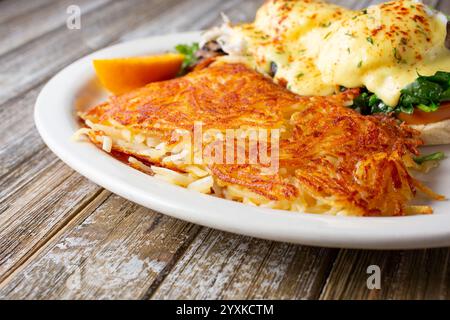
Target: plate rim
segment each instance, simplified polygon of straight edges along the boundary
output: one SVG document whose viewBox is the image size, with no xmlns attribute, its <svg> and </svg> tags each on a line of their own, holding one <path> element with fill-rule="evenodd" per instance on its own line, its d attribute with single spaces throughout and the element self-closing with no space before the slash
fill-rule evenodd
<svg viewBox="0 0 450 320">
<path fill-rule="evenodd" d="M 70 83 L 70 79 L 88 79 L 91 60 L 96 57 L 104 57 L 119 56 L 124 52 L 134 55 L 148 45 L 148 53 L 152 52 L 152 48 L 166 47 L 163 51 L 170 50 L 175 42 L 188 42 L 199 38 L 201 31 L 192 31 L 144 38 L 121 43 L 99 50 L 80 59 L 67 66 L 48 81 L 39 94 L 35 104 L 34 117 L 36 127 L 45 144 L 67 165 L 88 179 L 110 191 L 145 207 L 185 221 L 224 231 L 270 240 L 324 247 L 362 249 L 410 249 L 429 248 L 450 246 L 450 213 L 430 216 L 382 217 L 350 217 L 319 215 L 260 208 L 254 207 L 208 195 L 198 193 L 160 181 L 131 168 L 106 154 L 90 144 L 62 140 L 67 128 L 58 129 L 58 125 L 71 124 L 69 117 L 75 122 L 73 101 L 82 84 Z M 97 154 L 97 160 L 104 166 L 100 167 L 84 159 L 80 155 Z M 113 177 L 107 172 L 120 169 L 120 178 Z M 172 196 L 178 196 L 181 201 L 171 201 Z M 148 184 L 150 190 L 139 188 Z"/>
</svg>

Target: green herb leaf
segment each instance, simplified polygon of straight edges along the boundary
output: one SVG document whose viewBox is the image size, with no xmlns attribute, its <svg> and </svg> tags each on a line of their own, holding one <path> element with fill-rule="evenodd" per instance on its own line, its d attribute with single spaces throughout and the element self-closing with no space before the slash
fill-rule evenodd
<svg viewBox="0 0 450 320">
<path fill-rule="evenodd" d="M 418 104 L 417 108 L 425 112 L 433 112 L 437 110 L 438 110 L 439 106 L 436 104 L 432 103 L 429 105 Z"/>
<path fill-rule="evenodd" d="M 373 38 L 369 36 L 369 37 L 366 38 L 366 39 L 369 43 L 373 45 L 374 43 L 374 42 Z"/>
<path fill-rule="evenodd" d="M 185 44 L 180 44 L 175 47 L 176 51 L 184 55 L 184 60 L 181 67 L 179 74 L 179 75 L 183 75 L 187 73 L 189 68 L 193 66 L 198 60 L 198 59 L 195 54 L 199 49 L 199 44 L 197 43 L 192 43 L 191 45 Z"/>
<path fill-rule="evenodd" d="M 432 161 L 437 161 L 441 160 L 445 158 L 445 154 L 442 152 L 437 152 L 432 154 L 431 154 L 414 158 L 414 160 L 418 165 L 425 163 L 423 162 Z"/>
<path fill-rule="evenodd" d="M 360 112 L 361 114 L 366 115 L 370 114 L 368 110 L 369 102 L 369 95 L 367 92 L 363 92 L 357 97 L 353 100 L 353 104 L 350 107 Z"/>
<path fill-rule="evenodd" d="M 412 113 L 413 115 L 414 109 L 413 105 L 407 105 L 405 106 L 401 106 L 397 109 L 398 111 L 411 115 Z"/>
<path fill-rule="evenodd" d="M 450 101 L 450 72 L 440 71 L 431 76 L 423 76 L 419 75 L 415 81 L 401 90 L 401 94 L 399 102 L 396 107 L 388 106 L 374 94 L 363 88 L 360 96 L 355 99 L 351 107 L 358 110 L 361 114 L 366 115 L 377 113 L 381 113 L 400 112 L 413 115 L 415 108 L 425 112 L 433 112 L 438 110 L 442 102 Z M 358 67 L 362 66 L 360 61 Z"/>
<path fill-rule="evenodd" d="M 353 109 L 357 109 L 360 113 L 364 115 L 368 115 L 380 113 L 388 113 L 392 112 L 396 109 L 386 104 L 374 94 L 367 91 L 367 89 L 362 89 L 365 91 L 361 95 L 354 99 L 352 107 Z"/>
<path fill-rule="evenodd" d="M 448 89 L 441 94 L 441 102 L 443 102 L 450 101 L 450 88 Z"/>
<path fill-rule="evenodd" d="M 440 71 L 432 76 L 419 76 L 416 80 L 401 91 L 401 95 L 399 103 L 399 109 L 403 112 L 402 108 L 409 110 L 414 107 L 426 112 L 432 112 L 438 110 L 440 103 L 446 101 L 450 101 L 450 73 Z"/>
<path fill-rule="evenodd" d="M 429 81 L 438 83 L 445 86 L 445 85 L 448 86 L 450 85 L 450 74 L 449 72 L 437 71 L 435 75 L 427 77 L 422 76 L 420 77 L 426 79 Z"/>
<path fill-rule="evenodd" d="M 353 38 L 356 36 L 354 34 L 350 32 L 346 32 L 345 35 L 349 37 Z"/>
</svg>

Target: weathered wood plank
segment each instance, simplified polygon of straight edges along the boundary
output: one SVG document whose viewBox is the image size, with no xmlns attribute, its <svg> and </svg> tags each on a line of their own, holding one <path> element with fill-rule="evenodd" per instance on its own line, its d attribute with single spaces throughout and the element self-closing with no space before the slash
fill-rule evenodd
<svg viewBox="0 0 450 320">
<path fill-rule="evenodd" d="M 360 9 L 368 6 L 371 1 L 369 0 L 357 1 L 359 0 L 332 0 L 328 2 L 336 4 L 349 8 L 354 9 Z"/>
<path fill-rule="evenodd" d="M 267 241 L 212 230 L 204 228 L 160 286 L 150 298 L 157 299 L 286 299 L 312 299 L 318 297 L 338 250 L 313 248 Z"/>
<path fill-rule="evenodd" d="M 92 200 L 100 190 L 100 188 L 74 172 L 60 162 L 56 163 L 34 178 L 29 183 L 1 202 L 0 211 L 0 248 L 0 281 L 11 272 L 38 247 L 44 244 L 51 235 L 67 223 L 78 211 Z"/>
<path fill-rule="evenodd" d="M 33 208 L 25 217 L 25 213 L 16 216 L 17 220 L 5 230 L 0 229 L 0 233 L 4 232 L 6 238 L 11 238 L 7 244 L 8 248 L 5 252 L 4 259 L 7 263 L 1 264 L 3 268 L 0 273 L 9 274 L 17 269 L 45 242 L 62 226 L 72 219 L 73 213 L 79 211 L 86 203 L 82 202 L 79 207 L 73 204 L 62 206 L 67 212 L 51 212 L 53 204 L 47 202 L 49 198 L 45 198 L 41 193 L 42 201 L 35 197 L 29 198 L 23 197 L 38 191 L 47 184 L 47 173 L 52 171 L 53 167 L 63 168 L 59 175 L 53 175 L 54 183 L 50 186 L 54 189 L 53 193 L 66 192 L 57 182 L 62 184 L 66 178 L 65 174 L 73 173 L 68 169 L 57 162 L 49 150 L 44 147 L 33 126 L 32 119 L 32 106 L 41 86 L 38 86 L 22 97 L 3 105 L 0 111 L 8 120 L 0 125 L 0 131 L 9 133 L 2 137 L 0 153 L 2 175 L 0 181 L 2 188 L 2 194 L 0 198 L 2 202 L 1 211 L 3 220 L 9 222 L 14 214 L 24 205 L 30 203 L 29 206 Z M 216 19 L 223 4 L 219 1 L 211 1 L 212 6 L 201 7 L 194 10 L 189 19 L 184 19 L 177 27 L 184 31 L 195 21 L 197 25 L 210 24 Z M 157 21 L 148 20 L 142 21 L 133 27 L 150 25 L 156 30 L 157 26 L 168 25 L 174 17 L 169 10 L 160 14 Z M 34 239 L 40 241 L 36 244 L 30 239 L 19 238 L 19 234 L 7 233 L 14 229 L 20 230 L 27 229 L 38 236 Z M 40 210 L 48 212 L 48 216 L 40 218 L 47 220 L 58 221 L 59 225 L 55 229 L 55 224 L 50 223 L 44 227 L 43 221 L 39 220 Z M 79 190 L 80 194 L 89 197 L 101 189 L 90 183 L 91 190 Z M 123 30 L 118 31 L 116 36 L 132 31 L 124 23 Z M 182 6 L 182 12 L 178 9 L 178 16 L 186 11 L 187 7 Z M 70 187 L 76 191 L 79 186 L 75 184 Z M 35 224 L 28 224 L 30 220 L 40 222 Z M 189 1 L 190 6 L 196 1 Z M 207 13 L 214 11 L 214 15 Z M 15 203 L 20 203 L 19 208 Z M 142 10 L 139 6 L 136 10 Z M 175 8 L 180 8 L 179 4 Z"/>
<path fill-rule="evenodd" d="M 17 98 L 16 100 L 4 105 L 0 109 L 0 116 L 3 120 L 0 124 L 0 150 L 4 149 L 6 145 L 10 144 L 17 138 L 22 136 L 34 126 L 33 115 L 33 107 L 38 94 L 42 88 L 42 85 L 29 91 L 25 94 Z M 0 160 L 0 166 L 3 164 Z"/>
<path fill-rule="evenodd" d="M 0 83 L 2 87 L 0 94 L 0 105 L 16 96 L 22 94 L 43 81 L 68 64 L 76 59 L 108 44 L 117 39 L 123 34 L 145 23 L 150 21 L 172 7 L 178 1 L 172 0 L 154 0 L 150 2 L 145 0 L 135 0 L 131 1 L 118 1 L 106 6 L 101 10 L 94 10 L 82 16 L 82 30 L 68 30 L 65 26 L 57 29 L 27 43 L 16 50 L 11 51 L 0 57 Z"/>
<path fill-rule="evenodd" d="M 32 106 L 37 95 L 41 88 L 40 86 L 30 91 L 23 97 L 13 103 L 9 103 L 0 108 L 0 113 L 5 121 L 0 124 L 0 130 L 2 133 L 0 143 L 0 176 L 7 175 L 2 178 L 9 178 L 3 184 L 7 183 L 12 184 L 11 179 L 18 176 L 13 174 L 15 166 L 23 162 L 23 159 L 28 159 L 40 151 L 43 145 L 34 128 L 32 117 Z M 159 23 L 166 24 L 163 19 L 167 19 L 166 22 L 171 20 L 173 16 L 161 14 L 157 22 L 148 23 L 154 27 L 158 27 Z M 204 15 L 209 8 L 208 7 L 201 10 L 194 11 L 195 15 L 190 18 L 196 20 L 197 16 Z M 191 22 L 185 19 L 180 27 L 184 27 Z M 183 10 L 177 13 L 184 12 L 187 8 L 181 7 Z M 2 185 L 2 180 L 0 177 L 0 185 Z M 215 2 L 216 5 L 220 2 Z M 3 190 L 6 191 L 4 186 Z"/>
<path fill-rule="evenodd" d="M 0 194 L 3 194 L 9 183 L 2 182 L 6 177 L 10 177 L 17 165 L 25 161 L 40 151 L 43 147 L 43 143 L 39 136 L 37 131 L 34 126 L 33 115 L 35 101 L 41 86 L 30 91 L 13 102 L 7 104 L 0 108 L 0 116 L 5 120 L 0 125 L 0 185 L 1 187 Z M 28 170 L 32 167 L 27 166 Z"/>
<path fill-rule="evenodd" d="M 450 1 L 446 0 L 440 0 L 438 5 L 437 8 L 443 12 L 448 15 L 450 15 Z"/>
<path fill-rule="evenodd" d="M 157 286 L 166 269 L 170 269 L 180 253 L 197 233 L 200 227 L 167 217 L 124 200 L 113 194 L 102 203 L 90 204 L 86 211 L 94 209 L 93 212 L 83 212 L 79 215 L 87 218 L 79 224 L 68 228 L 52 240 L 42 252 L 34 257 L 32 262 L 0 286 L 0 298 L 15 299 L 129 299 L 144 298 L 152 287 Z M 96 199 L 94 203 L 101 202 Z"/>
<path fill-rule="evenodd" d="M 5 53 L 18 47 L 58 27 L 65 28 L 66 20 L 68 16 L 66 12 L 67 8 L 71 5 L 76 5 L 80 7 L 83 15 L 92 10 L 102 10 L 100 7 L 113 0 L 61 0 L 51 2 L 44 6 L 41 6 L 28 13 L 9 20 L 1 24 L 0 33 L 0 56 Z"/>
<path fill-rule="evenodd" d="M 32 117 L 34 102 L 41 87 L 40 86 L 28 92 L 28 93 L 16 101 L 10 102 L 0 108 L 0 114 L 4 120 L 0 125 L 0 132 L 2 132 L 0 140 L 0 176 L 10 173 L 16 165 L 21 163 L 23 159 L 27 159 L 38 152 L 43 146 L 34 128 Z M 171 21 L 175 18 L 170 13 L 159 15 L 157 21 L 146 21 L 141 24 L 146 25 L 155 30 L 159 30 L 161 25 L 168 25 L 167 21 Z M 192 20 L 186 19 L 180 19 L 182 23 L 176 26 L 179 28 L 184 29 L 189 26 L 201 16 L 205 16 L 207 12 L 212 8 L 206 7 L 201 10 L 192 10 L 194 14 L 190 16 Z M 174 6 L 178 16 L 187 10 L 187 7 L 181 6 Z M 125 24 L 122 31 L 117 33 L 118 35 L 132 31 Z M 203 23 L 209 23 L 217 17 L 214 13 L 214 16 L 209 18 L 211 20 L 203 20 Z M 220 5 L 219 1 L 211 1 L 210 4 Z M 188 1 L 189 6 L 193 6 L 193 1 Z M 150 30 L 144 28 L 146 33 Z M 217 8 L 214 12 L 221 11 Z"/>
<path fill-rule="evenodd" d="M 153 19 L 151 23 L 145 24 L 131 32 L 127 33 L 116 42 L 123 42 L 138 38 L 154 35 L 158 35 L 179 32 L 205 29 L 208 27 L 221 23 L 220 12 L 224 12 L 228 14 L 228 10 L 236 7 L 241 1 L 236 0 L 222 1 L 209 1 L 199 4 L 199 0 L 185 0 L 172 8 L 167 13 Z M 255 7 L 258 7 L 261 0 L 246 2 L 245 7 L 251 9 L 243 14 L 245 15 L 249 12 L 251 13 Z M 235 15 L 230 16 L 234 21 Z M 185 12 L 189 12 L 188 16 Z M 235 10 L 234 14 L 238 13 Z M 240 15 L 242 17 L 242 10 Z"/>
<path fill-rule="evenodd" d="M 32 1 L 28 0 L 14 0 L 10 1 L 0 1 L 0 24 L 5 21 L 13 19 L 18 16 L 26 14 L 46 5 L 55 0 L 36 0 Z"/>
<path fill-rule="evenodd" d="M 433 297 L 449 297 L 448 250 L 438 250 L 401 253 L 342 251 L 332 269 L 331 278 L 322 290 L 336 255 L 336 250 L 317 249 L 265 241 L 203 229 L 181 259 L 176 261 L 199 231 L 197 227 L 158 214 L 128 202 L 105 191 L 83 179 L 55 159 L 33 132 L 31 117 L 32 104 L 39 87 L 11 104 L 28 107 L 24 110 L 0 108 L 0 114 L 8 115 L 11 122 L 0 123 L 0 130 L 11 134 L 4 136 L 0 135 L 0 161 L 0 168 L 4 174 L 0 179 L 0 185 L 9 187 L 0 198 L 0 247 L 8 248 L 0 258 L 0 279 L 4 280 L 0 290 L 0 298 L 179 298 L 316 298 L 322 293 L 321 298 L 364 297 L 374 298 Z M 84 43 L 80 51 L 68 41 L 62 43 L 69 46 L 63 60 L 53 53 L 46 62 L 42 55 L 46 52 L 33 45 L 29 46 L 41 61 L 24 66 L 22 77 L 52 59 L 52 65 L 38 75 L 21 83 L 22 88 L 7 97 L 5 101 L 43 81 L 56 70 L 79 56 L 110 42 L 166 32 L 203 28 L 218 21 L 218 12 L 224 10 L 234 21 L 246 19 L 247 13 L 239 10 L 244 7 L 252 9 L 260 5 L 247 1 L 243 5 L 234 0 L 224 3 L 210 1 L 201 3 L 191 0 L 170 8 L 161 5 L 162 14 L 156 10 L 151 21 L 148 14 L 138 14 L 129 31 L 125 22 L 108 33 L 106 39 L 92 35 L 97 31 L 99 36 L 107 24 L 102 15 L 90 14 L 88 39 L 89 47 Z M 383 274 L 382 291 L 378 293 L 365 289 L 367 263 L 379 262 Z M 55 50 L 57 42 L 47 35 L 41 38 L 50 43 Z M 125 10 L 124 15 L 132 15 L 131 9 L 116 5 L 116 10 Z M 409 267 L 418 264 L 420 272 L 411 275 Z M 358 280 L 350 280 L 349 269 L 357 275 Z M 364 7 L 361 1 L 350 1 L 353 6 Z M 63 32 L 53 31 L 52 35 L 63 38 Z M 434 273 L 424 281 L 421 273 Z M 145 4 L 139 2 L 138 10 L 148 9 Z M 412 295 L 410 291 L 423 292 Z"/>
<path fill-rule="evenodd" d="M 26 185 L 35 177 L 40 173 L 47 170 L 57 162 L 56 157 L 50 150 L 46 148 L 37 131 L 34 126 L 33 115 L 34 105 L 37 95 L 41 88 L 41 86 L 30 91 L 26 94 L 13 102 L 3 106 L 0 110 L 0 117 L 6 120 L 0 124 L 0 201 L 2 202 L 10 196 L 14 195 L 17 190 Z"/>
<path fill-rule="evenodd" d="M 369 251 L 341 250 L 328 280 L 320 299 L 450 299 L 450 249 L 434 249 L 432 250 L 408 251 Z M 381 290 L 369 290 L 367 286 L 367 280 L 369 276 L 367 269 L 371 264 L 380 267 L 381 275 Z"/>
<path fill-rule="evenodd" d="M 423 4 L 424 3 L 433 8 L 437 8 L 439 4 L 440 0 L 423 0 Z"/>
<path fill-rule="evenodd" d="M 448 299 L 450 282 L 448 266 L 449 258 L 449 251 L 445 249 L 400 252 L 342 250 L 339 255 L 329 279 L 321 295 L 321 299 L 410 299 Z M 369 276 L 366 268 L 371 265 L 376 265 L 380 266 L 382 274 L 381 290 L 369 290 L 366 283 Z M 431 0 L 423 2 L 446 13 L 450 13 L 450 2 L 443 0 Z M 372 3 L 379 3 L 385 1 L 372 1 Z"/>
<path fill-rule="evenodd" d="M 5 121 L 0 124 L 0 132 L 2 132 L 0 140 L 0 184 L 2 186 L 2 193 L 6 193 L 14 183 L 15 178 L 23 180 L 21 175 L 23 171 L 21 167 L 17 170 L 13 169 L 22 163 L 24 159 L 36 159 L 35 155 L 42 152 L 43 144 L 34 128 L 32 117 L 34 101 L 42 86 L 38 86 L 13 103 L 9 103 L 0 109 L 0 114 Z M 165 15 L 163 14 L 159 16 L 158 21 L 154 21 L 147 23 L 154 29 L 159 28 L 160 25 L 167 25 L 166 21 L 170 21 L 174 18 L 171 14 Z M 200 16 L 204 15 L 212 8 L 206 7 L 202 10 L 196 10 L 190 19 L 196 20 Z M 192 22 L 191 20 L 181 19 L 181 24 L 176 26 L 182 28 L 188 26 Z M 187 7 L 181 6 L 176 8 L 177 15 L 180 15 L 187 10 Z M 202 23 L 209 23 L 216 18 L 215 12 L 214 15 L 210 15 L 210 20 L 203 20 Z M 37 165 L 41 167 L 46 163 L 38 161 Z M 31 170 L 35 171 L 38 167 L 33 166 Z M 30 170 L 30 166 L 25 166 L 25 170 Z M 210 1 L 217 6 L 219 2 Z M 192 1 L 188 2 L 189 6 L 193 5 Z M 145 29 L 145 32 L 150 32 L 150 29 Z M 144 30 L 140 28 L 140 33 Z M 43 160 L 48 158 L 44 156 Z"/>
<path fill-rule="evenodd" d="M 2 133 L 0 143 L 0 186 L 2 186 L 0 200 L 4 196 L 13 191 L 17 184 L 20 188 L 20 182 L 25 183 L 29 180 L 23 178 L 32 177 L 34 173 L 44 170 L 49 163 L 49 159 L 53 159 L 48 151 L 43 151 L 44 146 L 37 133 L 34 127 L 32 118 L 34 101 L 41 87 L 37 87 L 13 103 L 5 105 L 0 110 L 0 114 L 5 121 L 0 124 L 0 130 Z M 197 14 L 201 15 L 205 11 L 198 11 Z M 165 18 L 170 19 L 170 14 Z M 186 20 L 183 23 L 188 24 Z M 191 18 L 195 19 L 196 15 Z"/>
<path fill-rule="evenodd" d="M 357 0 L 330 0 L 327 2 L 334 3 L 350 8 L 357 9 L 359 9 L 364 8 L 369 6 L 370 5 L 378 4 L 389 1 L 387 0 L 363 0 L 365 1 Z M 423 0 L 424 3 L 433 7 L 436 7 L 439 2 L 439 0 Z M 446 1 L 444 0 L 440 0 L 444 2 Z"/>
</svg>

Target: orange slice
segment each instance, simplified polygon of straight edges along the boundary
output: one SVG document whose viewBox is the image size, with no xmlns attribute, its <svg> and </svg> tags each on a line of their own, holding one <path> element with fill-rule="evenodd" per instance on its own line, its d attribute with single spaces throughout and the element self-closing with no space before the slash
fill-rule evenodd
<svg viewBox="0 0 450 320">
<path fill-rule="evenodd" d="M 93 62 L 96 73 L 102 85 L 108 90 L 117 95 L 124 93 L 143 86 L 151 82 L 167 80 L 175 77 L 179 71 L 185 55 L 170 53 L 168 54 L 140 57 L 94 60 Z"/>
</svg>

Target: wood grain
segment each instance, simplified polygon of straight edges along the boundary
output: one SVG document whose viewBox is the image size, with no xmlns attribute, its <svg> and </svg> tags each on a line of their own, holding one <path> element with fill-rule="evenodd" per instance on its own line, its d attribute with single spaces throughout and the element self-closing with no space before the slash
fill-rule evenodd
<svg viewBox="0 0 450 320">
<path fill-rule="evenodd" d="M 154 0 L 150 3 L 144 0 L 134 0 L 130 1 L 118 1 L 106 6 L 101 10 L 94 10 L 82 15 L 82 25 L 81 30 L 69 30 L 64 26 L 47 33 L 42 36 L 29 41 L 24 45 L 15 50 L 11 51 L 0 57 L 0 82 L 3 88 L 0 92 L 0 105 L 17 96 L 24 93 L 40 83 L 76 59 L 108 44 L 119 38 L 120 35 L 150 21 L 175 4 L 176 0 Z"/>
<path fill-rule="evenodd" d="M 17 164 L 29 157 L 32 153 L 36 151 L 36 147 L 41 148 L 42 144 L 37 132 L 34 128 L 33 113 L 33 107 L 38 93 L 41 88 L 40 86 L 17 99 L 5 105 L 0 108 L 0 117 L 4 120 L 0 126 L 0 181 L 4 176 L 12 171 Z M 1 189 L 0 193 L 3 192 L 6 185 L 0 182 Z"/>
<path fill-rule="evenodd" d="M 234 21 L 251 20 L 263 0 L 240 1 L 200 0 L 134 0 L 130 1 L 108 0 L 73 0 L 75 4 L 91 6 L 83 12 L 81 31 L 65 29 L 65 6 L 69 1 L 33 0 L 2 0 L 0 6 L 0 58 L 0 172 L 0 298 L 79 299 L 173 299 L 177 298 L 216 299 L 254 298 L 259 299 L 405 299 L 450 298 L 449 249 L 393 252 L 321 249 L 255 239 L 204 228 L 164 216 L 111 194 L 80 176 L 64 165 L 46 148 L 35 130 L 32 118 L 34 102 L 45 81 L 60 69 L 82 56 L 109 44 L 151 35 L 206 28 L 219 23 L 221 10 Z M 373 264 L 380 266 L 382 274 L 381 290 L 367 290 L 367 267 Z M 332 2 L 358 9 L 379 1 L 337 0 Z M 450 1 L 430 0 L 429 4 L 450 14 Z"/>
<path fill-rule="evenodd" d="M 11 20 L 15 18 L 20 15 L 25 15 L 31 12 L 35 9 L 43 7 L 55 0 L 36 0 L 32 1 L 28 0 L 17 0 L 15 1 L 0 1 L 0 24 L 5 21 Z"/>
<path fill-rule="evenodd" d="M 20 15 L 1 24 L 0 33 L 0 56 L 6 52 L 14 49 L 46 33 L 59 27 L 66 28 L 66 20 L 68 16 L 66 12 L 67 8 L 71 5 L 79 6 L 83 15 L 93 10 L 99 9 L 100 5 L 101 6 L 106 4 L 112 0 L 62 0 L 50 2 L 44 6 L 39 7 L 25 15 Z"/>
<path fill-rule="evenodd" d="M 0 137 L 0 201 L 2 201 L 2 213 L 17 198 L 11 196 L 26 185 L 34 184 L 38 187 L 44 182 L 36 177 L 51 169 L 55 164 L 55 158 L 52 154 L 44 145 L 34 127 L 32 117 L 34 101 L 42 86 L 38 86 L 19 98 L 4 104 L 0 111 L 0 115 L 7 119 L 0 127 L 0 131 L 6 133 Z M 200 9 L 194 10 L 190 18 L 196 21 L 197 25 L 204 26 L 217 20 L 220 7 L 214 9 L 214 15 L 210 15 L 208 19 L 199 20 L 198 18 L 213 8 L 221 5 L 220 1 L 211 1 L 212 7 L 205 6 Z M 164 25 L 173 18 L 172 14 L 160 14 L 157 21 L 146 21 L 136 27 L 148 26 L 155 29 L 158 25 Z M 9 263 L 4 270 L 5 274 L 15 263 L 23 260 L 22 255 L 26 253 L 27 243 L 23 243 L 24 248 L 15 252 L 15 254 L 7 253 L 15 256 L 8 258 Z M 175 9 L 178 15 L 188 8 L 183 4 Z M 178 27 L 184 28 L 192 22 L 185 18 Z M 66 215 L 59 217 L 64 224 L 64 219 L 71 216 L 70 210 Z M 133 31 L 124 25 L 122 33 Z M 32 249 L 35 244 L 31 243 L 28 249 Z M 193 6 L 193 1 L 189 1 L 188 5 Z M 16 223 L 20 228 L 20 218 Z M 48 230 L 44 230 L 44 234 L 50 234 Z M 230 6 L 224 6 L 225 11 Z M 234 6 L 239 2 L 233 1 Z M 45 206 L 44 200 L 40 205 Z M 49 223 L 49 230 L 53 225 Z M 36 228 L 43 227 L 37 224 Z M 116 32 L 119 37 L 121 32 Z M 141 32 L 146 28 L 140 28 Z M 76 206 L 72 209 L 76 210 Z"/>
<path fill-rule="evenodd" d="M 211 230 L 205 227 L 151 298 L 156 299 L 196 299 L 200 300 L 209 299 L 313 299 L 318 297 L 321 289 L 325 282 L 337 250 L 313 248 L 267 241 Z"/>
<path fill-rule="evenodd" d="M 407 251 L 368 251 L 342 250 L 339 254 L 327 284 L 324 289 L 320 299 L 450 299 L 450 249 L 434 249 L 433 250 Z M 369 290 L 366 285 L 368 276 L 367 269 L 370 265 L 376 265 L 380 267 L 381 273 L 381 290 Z"/>
<path fill-rule="evenodd" d="M 96 198 L 79 216 L 86 217 L 80 224 L 73 225 L 57 236 L 48 244 L 43 252 L 35 257 L 32 262 L 11 280 L 4 282 L 0 290 L 0 298 L 17 299 L 31 298 L 46 299 L 62 298 L 67 299 L 135 299 L 146 297 L 149 290 L 158 285 L 167 268 L 171 267 L 185 247 L 197 233 L 200 227 L 189 224 L 167 217 L 124 200 L 116 195 Z"/>
<path fill-rule="evenodd" d="M 172 8 L 166 13 L 160 15 L 150 22 L 145 24 L 133 31 L 127 33 L 118 39 L 118 42 L 122 42 L 153 35 L 157 35 L 195 30 L 201 30 L 221 23 L 220 13 L 223 12 L 232 19 L 241 20 L 249 19 L 248 17 L 254 14 L 255 10 L 259 7 L 263 0 L 246 1 L 243 3 L 239 0 L 217 1 L 204 1 L 200 4 L 199 0 L 185 0 Z M 189 11 L 189 15 L 185 14 Z"/>
<path fill-rule="evenodd" d="M 80 182 L 75 183 L 66 189 L 60 185 L 72 175 L 79 177 L 56 160 L 49 150 L 44 147 L 32 125 L 32 106 L 40 86 L 33 89 L 23 96 L 4 104 L 0 111 L 8 118 L 1 130 L 9 133 L 2 137 L 2 145 L 0 154 L 1 166 L 2 204 L 1 210 L 2 224 L 1 237 L 6 241 L 0 244 L 5 248 L 0 265 L 3 280 L 9 277 L 12 272 L 17 272 L 24 267 L 24 263 L 32 256 L 60 229 L 68 223 L 78 211 L 88 204 L 100 189 L 93 184 L 87 183 L 89 187 L 84 189 Z M 220 9 L 227 10 L 239 2 L 235 1 L 223 7 L 220 1 L 210 1 L 211 6 L 204 6 L 194 10 L 189 19 L 182 20 L 177 27 L 185 29 L 187 25 L 191 24 L 202 27 L 213 24 L 218 18 Z M 119 37 L 123 34 L 131 33 L 139 28 L 141 33 L 152 29 L 156 31 L 158 26 L 166 25 L 174 16 L 171 10 L 167 15 L 163 13 L 159 15 L 157 21 L 146 21 L 136 25 L 134 30 L 123 24 L 123 30 L 115 35 Z M 75 199 L 74 203 L 68 203 L 74 199 L 69 196 L 65 199 L 62 195 L 73 189 L 78 191 L 80 196 L 88 197 L 89 201 L 84 202 L 79 199 Z M 61 191 L 61 206 L 64 210 L 50 210 L 57 202 L 54 197 L 45 197 L 46 192 L 53 194 Z M 187 9 L 186 2 L 179 6 L 175 6 L 178 15 Z M 215 15 L 205 15 L 212 9 Z M 21 208 L 30 209 L 19 214 Z M 47 216 L 42 215 L 40 211 L 47 211 Z M 29 230 L 29 234 L 23 234 L 22 230 Z M 195 1 L 190 1 L 187 5 L 192 6 Z M 58 175 L 52 168 L 58 168 Z M 19 126 L 20 130 L 12 130 Z M 27 199 L 24 195 L 31 195 Z M 50 33 L 58 33 L 56 30 Z M 137 6 L 136 10 L 142 9 Z"/>
<path fill-rule="evenodd" d="M 80 176 L 60 162 L 55 161 L 50 168 L 39 174 L 23 187 L 2 201 L 0 209 L 0 248 L 0 282 L 21 264 L 39 247 L 46 243 L 55 231 L 59 229 L 93 199 L 99 191 L 99 187 Z"/>
<path fill-rule="evenodd" d="M 448 15 L 450 15 L 450 1 L 446 0 L 440 0 L 438 5 L 435 5 L 435 7 L 436 7 L 443 12 Z"/>
</svg>

